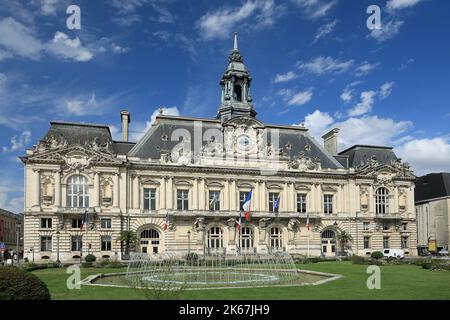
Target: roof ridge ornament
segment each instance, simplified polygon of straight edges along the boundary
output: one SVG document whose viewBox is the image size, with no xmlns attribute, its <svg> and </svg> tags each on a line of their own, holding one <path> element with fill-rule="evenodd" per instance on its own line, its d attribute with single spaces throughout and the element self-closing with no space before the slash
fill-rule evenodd
<svg viewBox="0 0 450 320">
<path fill-rule="evenodd" d="M 234 46 L 233 50 L 236 51 L 238 51 L 238 33 L 236 32 L 234 32 Z"/>
<path fill-rule="evenodd" d="M 239 51 L 238 46 L 238 33 L 236 32 L 234 32 L 234 43 L 233 50 L 230 55 L 229 58 L 229 62 L 238 62 L 243 63 L 243 58 Z"/>
</svg>

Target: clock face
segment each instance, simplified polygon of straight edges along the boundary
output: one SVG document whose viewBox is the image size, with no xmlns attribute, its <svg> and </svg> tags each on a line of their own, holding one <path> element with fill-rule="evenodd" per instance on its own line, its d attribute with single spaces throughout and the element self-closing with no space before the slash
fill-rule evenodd
<svg viewBox="0 0 450 320">
<path fill-rule="evenodd" d="M 250 149 L 251 145 L 251 139 L 246 135 L 242 135 L 237 138 L 237 142 L 239 149 L 240 149 L 244 151 L 248 151 Z"/>
</svg>

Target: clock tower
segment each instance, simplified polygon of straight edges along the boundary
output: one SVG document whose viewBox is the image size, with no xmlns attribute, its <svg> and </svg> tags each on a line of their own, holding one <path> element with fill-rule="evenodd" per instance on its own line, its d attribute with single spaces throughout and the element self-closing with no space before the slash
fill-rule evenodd
<svg viewBox="0 0 450 320">
<path fill-rule="evenodd" d="M 235 31 L 234 36 L 234 47 L 229 57 L 229 64 L 221 79 L 220 83 L 222 92 L 221 99 L 221 104 L 217 115 L 217 119 L 221 119 L 223 123 L 233 118 L 240 117 L 256 117 L 256 112 L 253 107 L 250 89 L 252 78 L 245 65 L 241 54 L 238 48 L 238 41 L 237 34 Z"/>
</svg>

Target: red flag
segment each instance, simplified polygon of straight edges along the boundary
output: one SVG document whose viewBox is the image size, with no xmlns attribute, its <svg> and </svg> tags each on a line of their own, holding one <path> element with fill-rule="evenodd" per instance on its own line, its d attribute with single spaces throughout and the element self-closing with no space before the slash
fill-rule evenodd
<svg viewBox="0 0 450 320">
<path fill-rule="evenodd" d="M 307 217 L 306 224 L 307 230 L 310 231 L 310 226 L 309 217 L 309 213 L 307 213 Z"/>
</svg>

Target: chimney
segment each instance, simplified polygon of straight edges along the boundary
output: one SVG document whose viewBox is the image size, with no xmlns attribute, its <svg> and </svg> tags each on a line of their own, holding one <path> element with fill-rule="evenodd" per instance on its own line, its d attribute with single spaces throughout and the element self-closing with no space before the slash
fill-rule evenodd
<svg viewBox="0 0 450 320">
<path fill-rule="evenodd" d="M 120 114 L 121 114 L 122 128 L 123 138 L 123 142 L 128 142 L 128 133 L 129 131 L 128 126 L 131 120 L 131 118 L 130 114 L 128 110 L 122 110 Z"/>
<path fill-rule="evenodd" d="M 327 151 L 332 155 L 337 155 L 338 151 L 338 137 L 340 130 L 341 129 L 335 128 L 330 131 L 324 135 L 322 137 L 324 141 L 324 146 Z"/>
</svg>

